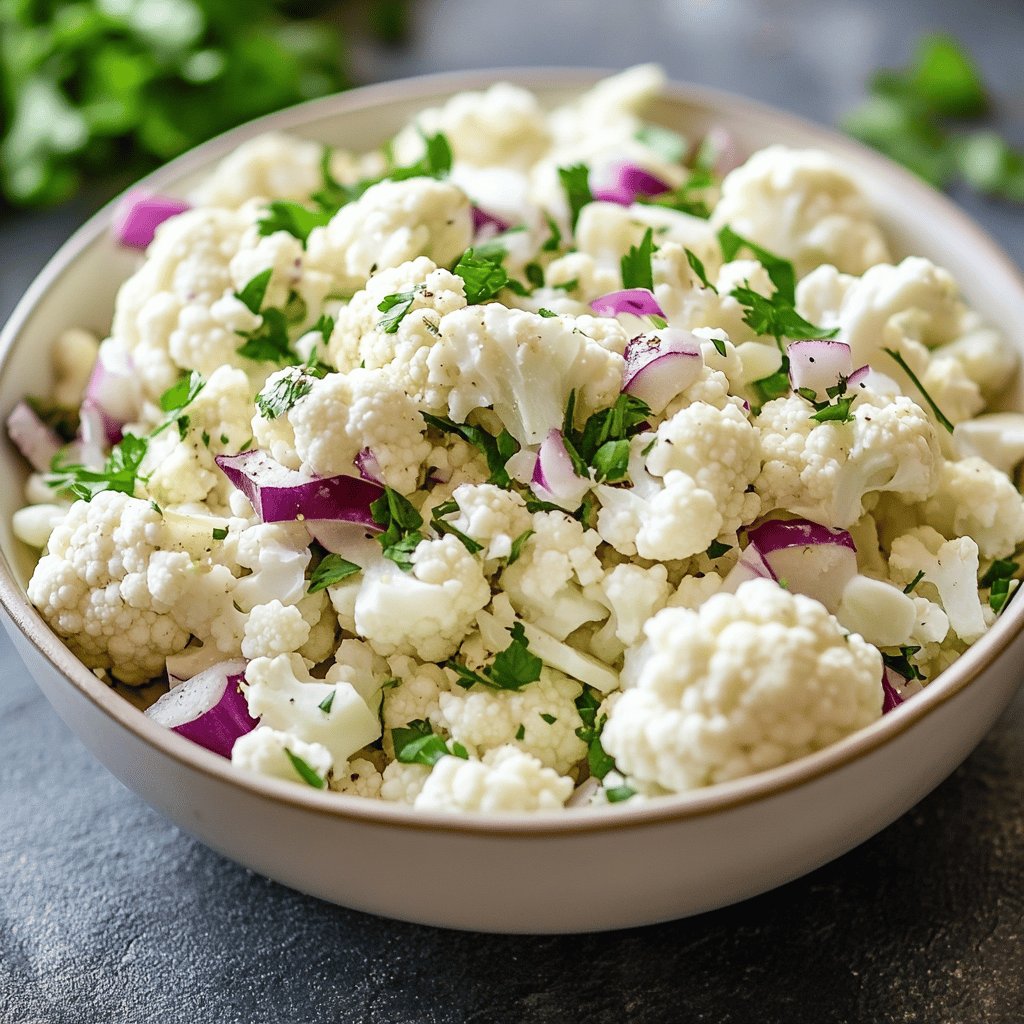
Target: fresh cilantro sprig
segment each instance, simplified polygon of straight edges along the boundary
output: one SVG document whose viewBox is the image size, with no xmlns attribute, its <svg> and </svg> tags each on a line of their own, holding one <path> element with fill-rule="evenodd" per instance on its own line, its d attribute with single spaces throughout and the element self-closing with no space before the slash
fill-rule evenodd
<svg viewBox="0 0 1024 1024">
<path fill-rule="evenodd" d="M 311 391 L 315 380 L 323 376 L 323 372 L 303 367 L 290 370 L 271 383 L 266 384 L 256 397 L 255 403 L 265 419 L 272 420 L 284 415 Z"/>
<path fill-rule="evenodd" d="M 583 207 L 592 202 L 593 198 L 589 182 L 589 168 L 583 164 L 575 164 L 570 166 L 558 168 L 558 173 L 561 184 L 566 196 L 570 212 L 570 225 L 575 230 L 579 215 Z"/>
<path fill-rule="evenodd" d="M 469 248 L 461 255 L 452 272 L 462 278 L 464 283 L 466 300 L 469 305 L 476 305 L 495 297 L 498 293 L 509 281 L 508 275 L 502 264 L 504 255 L 496 259 L 490 254 L 482 256 L 474 254 L 474 248 Z M 540 279 L 543 286 L 543 272 Z"/>
<path fill-rule="evenodd" d="M 403 727 L 392 729 L 391 733 L 397 762 L 408 764 L 419 764 L 431 767 L 444 756 L 454 756 L 464 759 L 469 759 L 466 747 L 454 740 L 450 747 L 444 738 L 434 733 L 429 721 L 418 719 L 408 723 Z"/>
<path fill-rule="evenodd" d="M 653 274 L 651 260 L 656 248 L 653 241 L 653 228 L 647 228 L 639 245 L 630 247 L 628 251 L 621 257 L 620 266 L 624 290 L 639 288 L 653 292 Z"/>
<path fill-rule="evenodd" d="M 296 363 L 298 359 L 291 347 L 288 333 L 290 316 L 294 319 L 294 299 L 290 296 L 289 305 L 292 309 L 263 308 L 273 268 L 269 268 L 255 276 L 236 294 L 236 298 L 243 303 L 250 312 L 261 317 L 261 324 L 252 331 L 239 331 L 235 332 L 245 340 L 237 349 L 238 354 L 255 361 L 265 361 L 284 365 Z"/>
<path fill-rule="evenodd" d="M 615 761 L 604 748 L 600 738 L 607 721 L 607 715 L 599 713 L 601 700 L 596 691 L 589 687 L 584 687 L 583 693 L 576 699 L 575 706 L 583 724 L 576 729 L 576 734 L 587 746 L 587 758 L 590 775 L 602 781 L 610 772 L 616 769 Z M 628 785 L 607 790 L 606 797 L 610 802 L 621 802 L 636 793 Z"/>
<path fill-rule="evenodd" d="M 339 583 L 362 570 L 362 567 L 344 558 L 339 554 L 333 552 L 325 554 L 311 574 L 307 590 L 307 594 L 314 594 Z"/>
<path fill-rule="evenodd" d="M 530 651 L 522 622 L 517 622 L 508 630 L 512 640 L 505 649 L 497 653 L 490 665 L 485 666 L 478 672 L 453 659 L 449 659 L 445 664 L 456 673 L 458 685 L 466 689 L 478 684 L 497 690 L 518 691 L 539 679 L 543 665 L 542 660 Z"/>
<path fill-rule="evenodd" d="M 588 477 L 590 468 L 595 469 L 595 479 L 599 481 L 616 482 L 626 479 L 631 437 L 642 430 L 652 413 L 648 405 L 634 396 L 621 393 L 611 407 L 592 414 L 581 429 L 574 427 L 576 391 L 570 393 L 563 425 L 563 439 L 578 476 Z"/>
<path fill-rule="evenodd" d="M 392 334 L 397 332 L 402 320 L 410 311 L 417 296 L 425 290 L 425 285 L 420 284 L 405 292 L 390 294 L 384 297 L 376 308 L 385 315 L 378 320 L 377 327 L 385 333 Z"/>
<path fill-rule="evenodd" d="M 385 528 L 377 538 L 382 547 L 384 556 L 395 562 L 402 570 L 408 572 L 412 569 L 411 554 L 424 538 L 420 530 L 423 525 L 422 517 L 412 504 L 403 495 L 389 487 L 384 487 L 384 494 L 369 505 L 373 521 Z"/>
<path fill-rule="evenodd" d="M 507 460 L 519 450 L 519 445 L 508 431 L 503 429 L 497 436 L 491 434 L 483 428 L 466 423 L 458 424 L 447 418 L 421 412 L 422 417 L 428 424 L 445 433 L 454 434 L 479 450 L 485 457 L 490 475 L 487 482 L 507 489 L 511 482 L 506 466 Z"/>
<path fill-rule="evenodd" d="M 47 484 L 56 491 L 69 493 L 75 497 L 89 501 L 95 494 L 108 490 L 133 495 L 140 477 L 139 470 L 148 448 L 148 439 L 130 434 L 125 434 L 120 442 L 114 445 L 101 470 L 90 469 L 81 464 L 63 462 L 62 453 L 56 455 L 51 464 L 51 471 L 47 478 Z"/>
<path fill-rule="evenodd" d="M 533 535 L 535 531 L 532 529 L 527 529 L 516 537 L 512 542 L 509 554 L 507 558 L 507 565 L 514 564 L 519 558 L 526 543 Z"/>
<path fill-rule="evenodd" d="M 898 648 L 898 653 L 894 654 L 882 652 L 883 663 L 905 679 L 925 681 L 927 677 L 922 674 L 918 666 L 909 660 L 921 650 L 920 646 L 905 645 Z"/>
<path fill-rule="evenodd" d="M 898 364 L 924 399 L 939 423 L 952 435 L 955 426 L 941 411 L 921 382 L 899 351 L 888 348 L 883 348 L 884 352 Z"/>
<path fill-rule="evenodd" d="M 817 423 L 834 422 L 848 422 L 853 419 L 851 408 L 856 395 L 847 395 L 848 378 L 840 376 L 836 384 L 826 388 L 826 399 L 818 400 L 816 391 L 808 388 L 797 388 L 797 393 L 812 405 L 816 411 L 809 417 Z"/>
<path fill-rule="evenodd" d="M 717 234 L 724 262 L 732 262 L 744 250 L 749 251 L 757 261 L 761 263 L 775 287 L 777 299 L 791 306 L 795 305 L 796 274 L 792 262 L 774 253 L 736 233 L 730 226 L 724 225 Z"/>
</svg>

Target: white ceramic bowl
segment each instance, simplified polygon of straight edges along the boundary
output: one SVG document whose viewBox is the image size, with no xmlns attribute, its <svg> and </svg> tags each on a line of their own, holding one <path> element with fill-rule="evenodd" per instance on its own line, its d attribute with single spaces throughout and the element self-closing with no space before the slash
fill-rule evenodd
<svg viewBox="0 0 1024 1024">
<path fill-rule="evenodd" d="M 1013 603 L 989 633 L 923 693 L 870 727 L 817 754 L 760 775 L 648 804 L 534 817 L 453 817 L 318 791 L 237 771 L 228 762 L 155 725 L 83 667 L 30 606 L 24 591 L 33 558 L 9 531 L 26 470 L 6 444 L 0 454 L 6 486 L 0 499 L 0 598 L 10 618 L 7 628 L 38 685 L 71 729 L 119 779 L 187 831 L 227 856 L 286 885 L 353 908 L 434 925 L 503 932 L 566 932 L 638 925 L 707 911 L 772 888 L 836 857 L 886 826 L 942 781 L 966 757 L 1014 695 L 1023 651 L 1024 600 Z M 748 152 L 773 142 L 823 148 L 838 155 L 870 196 L 898 253 L 927 255 L 950 269 L 974 306 L 1013 335 L 1024 320 L 1024 284 L 1006 255 L 950 202 L 874 153 L 816 126 L 749 101 L 700 88 L 672 85 L 651 117 L 690 134 L 717 123 L 730 129 Z M 365 88 L 284 111 L 229 133 L 178 159 L 145 182 L 161 192 L 182 191 L 243 139 L 278 128 L 358 150 L 381 144 L 417 110 L 455 92 L 506 77 L 536 90 L 547 103 L 562 100 L 599 77 L 591 71 L 519 71 L 441 75 Z M 95 216 L 57 253 L 21 302 L 0 337 L 0 412 L 5 416 L 21 395 L 48 391 L 48 348 L 61 330 L 81 324 L 105 333 L 117 288 L 136 262 L 110 240 L 110 207 Z M 1019 384 L 1007 397 L 1007 406 L 1024 408 Z"/>
</svg>

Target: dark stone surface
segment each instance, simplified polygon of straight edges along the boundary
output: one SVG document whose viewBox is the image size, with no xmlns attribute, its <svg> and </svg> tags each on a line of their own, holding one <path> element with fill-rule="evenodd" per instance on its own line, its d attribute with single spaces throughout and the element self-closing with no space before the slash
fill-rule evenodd
<svg viewBox="0 0 1024 1024">
<path fill-rule="evenodd" d="M 687 921 L 613 934 L 558 938 L 486 937 L 397 924 L 322 904 L 250 874 L 182 835 L 94 763 L 37 692 L 5 637 L 0 642 L 0 1021 L 4 1024 L 137 1024 L 141 1022 L 243 1024 L 526 1022 L 710 1022 L 1008 1024 L 1024 1019 L 1024 742 L 1024 697 L 1018 699 L 959 772 L 904 818 L 849 855 L 795 883 L 744 904 Z M 643 3 L 450 0 L 419 5 L 415 42 L 401 52 L 363 45 L 356 54 L 364 80 L 438 69 L 525 64 L 617 65 L 660 59 L 674 76 L 730 88 L 830 123 L 856 100 L 863 76 L 875 65 L 902 61 L 920 31 L 950 28 L 969 42 L 998 94 L 1006 129 L 1024 143 L 1024 99 L 1019 58 L 1024 22 L 1019 3 L 960 5 L 932 0 L 910 6 L 880 2 L 662 0 Z M 6 216 L 1 226 L 0 314 L 5 315 L 43 261 L 98 200 L 90 198 L 53 214 Z M 1024 212 L 967 196 L 966 205 L 1020 261 L 1024 253 Z M 600 900 L 600 875 L 616 865 L 588 864 Z"/>
</svg>

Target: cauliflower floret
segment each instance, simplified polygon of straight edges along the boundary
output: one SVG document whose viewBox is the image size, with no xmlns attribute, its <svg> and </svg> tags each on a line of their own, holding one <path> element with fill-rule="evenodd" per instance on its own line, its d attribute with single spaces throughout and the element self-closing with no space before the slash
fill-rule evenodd
<svg viewBox="0 0 1024 1024">
<path fill-rule="evenodd" d="M 411 556 L 413 570 L 407 574 L 387 559 L 365 570 L 354 605 L 354 620 L 357 632 L 380 654 L 412 654 L 426 661 L 441 661 L 452 655 L 471 626 L 475 615 L 490 601 L 490 589 L 479 561 L 473 557 L 456 537 L 448 535 L 440 539 L 421 541 Z"/>
<path fill-rule="evenodd" d="M 633 645 L 641 637 L 646 621 L 665 605 L 671 592 L 667 570 L 664 565 L 656 564 L 648 568 L 639 565 L 624 563 L 614 567 L 605 576 L 600 585 L 604 600 L 612 614 L 608 625 L 614 627 L 614 634 L 624 647 Z"/>
<path fill-rule="evenodd" d="M 268 603 L 254 607 L 246 620 L 244 636 L 241 648 L 243 656 L 248 659 L 271 658 L 296 651 L 305 644 L 309 637 L 310 626 L 296 605 L 283 605 L 278 599 Z"/>
<path fill-rule="evenodd" d="M 894 491 L 917 501 L 927 498 L 936 487 L 940 458 L 938 436 L 926 413 L 911 400 L 899 395 L 889 402 L 865 390 L 860 392 L 852 408 L 852 421 L 815 423 L 810 405 L 797 395 L 765 403 L 756 422 L 765 464 L 754 486 L 762 498 L 762 510 L 783 509 L 833 527 L 845 528 L 853 524 L 864 512 L 864 497 L 874 492 Z"/>
<path fill-rule="evenodd" d="M 438 265 L 451 265 L 472 241 L 472 221 L 470 203 L 464 192 L 456 186 L 429 178 L 412 178 L 400 181 L 383 181 L 371 187 L 356 201 L 341 208 L 326 226 L 314 229 L 307 240 L 307 265 L 330 275 L 338 291 L 350 294 L 363 287 L 374 270 L 396 267 L 419 256 L 427 256 Z"/>
<path fill-rule="evenodd" d="M 562 512 L 535 512 L 532 521 L 533 533 L 523 545 L 519 558 L 505 569 L 499 582 L 514 608 L 525 618 L 561 641 L 583 623 L 606 618 L 607 611 L 599 602 L 584 596 L 582 587 L 598 582 L 603 574 L 603 568 L 595 553 L 601 539 L 594 531 L 585 529 L 577 520 Z"/>
<path fill-rule="evenodd" d="M 425 256 L 375 274 L 338 314 L 329 344 L 329 357 L 340 370 L 347 371 L 361 365 L 369 369 L 384 368 L 417 401 L 426 401 L 431 408 L 444 405 L 444 393 L 439 398 L 429 395 L 426 360 L 430 349 L 437 340 L 441 317 L 466 306 L 463 279 L 436 265 Z M 392 333 L 378 326 L 386 315 L 377 308 L 387 296 L 412 292 L 410 308 Z"/>
<path fill-rule="evenodd" d="M 533 757 L 510 745 L 489 753 L 483 761 L 466 760 L 452 756 L 444 756 L 434 766 L 414 802 L 417 809 L 499 813 L 506 812 L 531 812 L 560 809 L 571 794 L 574 784 L 571 778 L 562 777 Z"/>
<path fill-rule="evenodd" d="M 604 348 L 566 317 L 549 318 L 491 303 L 452 312 L 441 320 L 441 338 L 428 355 L 431 384 L 448 389 L 448 412 L 455 421 L 464 422 L 472 410 L 491 406 L 506 428 L 522 444 L 539 444 L 551 429 L 561 425 L 570 391 L 576 390 L 578 417 L 612 404 L 621 387 L 624 363 L 621 356 Z"/>
<path fill-rule="evenodd" d="M 488 560 L 509 557 L 513 542 L 532 526 L 531 518 L 523 498 L 515 492 L 490 484 L 460 484 L 453 492 L 453 498 L 459 506 L 459 513 L 451 522 L 454 527 L 483 546 L 482 557 Z"/>
<path fill-rule="evenodd" d="M 67 408 L 77 408 L 81 404 L 84 392 L 97 359 L 99 347 L 98 339 L 89 331 L 79 328 L 69 328 L 58 336 L 51 355 L 54 378 L 52 397 L 56 405 Z"/>
<path fill-rule="evenodd" d="M 272 658 L 260 657 L 248 663 L 244 691 L 250 713 L 261 720 L 261 725 L 288 732 L 309 743 L 318 743 L 327 749 L 335 764 L 344 764 L 352 754 L 381 736 L 381 726 L 379 720 L 352 685 L 343 681 L 321 682 L 311 677 L 301 656 L 294 654 L 283 654 Z M 322 705 L 332 693 L 328 711 Z"/>
<path fill-rule="evenodd" d="M 970 457 L 954 462 L 943 462 L 939 470 L 936 489 L 920 509 L 920 522 L 929 525 L 948 538 L 970 536 L 977 544 L 981 555 L 989 559 L 1008 557 L 1024 540 L 1024 498 L 1005 474 L 994 468 L 981 458 Z"/>
<path fill-rule="evenodd" d="M 108 669 L 118 680 L 135 685 L 163 673 L 166 657 L 185 649 L 190 633 L 179 624 L 170 605 L 151 591 L 147 579 L 151 561 L 159 554 L 179 553 L 186 566 L 190 564 L 186 539 L 174 532 L 150 503 L 107 490 L 95 496 L 91 502 L 77 501 L 50 535 L 48 550 L 37 565 L 28 586 L 28 596 L 53 628 L 90 669 Z"/>
<path fill-rule="evenodd" d="M 819 602 L 784 590 L 768 580 L 746 582 L 734 594 L 715 594 L 697 611 L 666 608 L 647 623 L 647 643 L 628 653 L 624 682 L 631 684 L 611 706 L 601 741 L 623 774 L 679 791 L 736 778 L 790 761 L 830 744 L 879 718 L 882 706 L 881 655 L 857 635 L 847 635 Z"/>
<path fill-rule="evenodd" d="M 846 273 L 859 274 L 890 257 L 884 236 L 875 222 L 869 203 L 835 157 L 817 150 L 795 150 L 777 144 L 759 151 L 723 179 L 721 199 L 712 212 L 711 225 L 717 230 L 727 225 L 742 236 L 793 262 L 798 276 L 802 276 L 820 264 L 831 263 Z"/>
<path fill-rule="evenodd" d="M 1024 459 L 1024 414 L 1013 412 L 995 412 L 955 425 L 954 439 L 958 453 L 964 456 L 979 456 L 995 468 L 1005 473 L 1012 478 L 1017 467 Z"/>
<path fill-rule="evenodd" d="M 440 693 L 438 723 L 450 733 L 452 739 L 464 745 L 472 756 L 482 756 L 485 752 L 507 744 L 514 744 L 560 774 L 565 774 L 586 755 L 587 747 L 575 733 L 583 724 L 573 701 L 582 693 L 582 685 L 558 672 L 544 668 L 539 679 L 518 691 L 496 690 L 475 686 L 470 690 Z"/>
<path fill-rule="evenodd" d="M 907 585 L 923 570 L 924 574 L 914 590 L 916 595 L 938 601 L 949 620 L 949 626 L 967 644 L 976 640 L 988 629 L 978 591 L 979 553 L 977 544 L 969 536 L 947 540 L 931 526 L 921 526 L 899 536 L 892 542 L 889 564 L 890 573 L 894 582 L 901 587 Z"/>
<path fill-rule="evenodd" d="M 934 355 L 948 357 L 956 361 L 964 375 L 978 386 L 984 398 L 989 399 L 998 394 L 1013 376 L 1019 361 L 1017 352 L 1002 333 L 984 324 L 978 314 L 967 310 L 960 324 L 962 333 L 952 342 L 936 351 Z"/>
<path fill-rule="evenodd" d="M 404 727 L 411 721 L 426 720 L 437 726 L 441 694 L 451 691 L 450 678 L 440 666 L 433 664 L 422 664 L 407 656 L 395 655 L 388 659 L 389 667 L 398 684 L 384 688 L 381 713 L 387 743 L 392 729 Z"/>
<path fill-rule="evenodd" d="M 307 743 L 291 733 L 261 725 L 238 739 L 232 748 L 231 759 L 234 766 L 269 776 L 295 782 L 308 783 L 299 773 L 288 753 L 300 759 L 322 779 L 326 778 L 334 763 L 330 750 L 319 743 Z"/>
<path fill-rule="evenodd" d="M 380 791 L 380 798 L 385 801 L 413 805 L 431 773 L 431 768 L 418 764 L 405 764 L 393 760 L 386 767 L 382 775 L 382 783 Z"/>
<path fill-rule="evenodd" d="M 330 374 L 311 382 L 309 391 L 286 413 L 295 438 L 295 449 L 303 469 L 320 476 L 352 474 L 354 457 L 364 448 L 369 448 L 375 458 L 384 483 L 406 494 L 416 489 L 422 464 L 430 453 L 431 445 L 425 438 L 426 425 L 413 402 L 399 385 L 380 370 L 356 369 L 346 374 Z"/>
<path fill-rule="evenodd" d="M 343 769 L 335 771 L 331 783 L 331 790 L 368 799 L 376 799 L 380 797 L 383 780 L 382 774 L 372 762 L 364 758 L 353 758 Z"/>
<path fill-rule="evenodd" d="M 702 575 L 687 575 L 682 577 L 676 589 L 667 600 L 666 605 L 670 607 L 697 610 L 714 594 L 720 590 L 723 582 L 722 576 L 715 572 L 709 572 Z"/>
</svg>

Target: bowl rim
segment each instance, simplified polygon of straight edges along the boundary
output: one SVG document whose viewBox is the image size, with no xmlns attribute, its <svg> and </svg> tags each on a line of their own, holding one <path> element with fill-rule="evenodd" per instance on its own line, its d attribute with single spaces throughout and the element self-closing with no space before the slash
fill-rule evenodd
<svg viewBox="0 0 1024 1024">
<path fill-rule="evenodd" d="M 408 806 L 313 789 L 247 771 L 156 724 L 80 662 L 31 605 L 4 552 L 0 551 L 0 603 L 17 629 L 40 656 L 106 716 L 179 765 L 279 805 L 368 826 L 382 826 L 404 831 L 498 835 L 512 840 L 637 829 L 708 816 L 779 795 L 814 782 L 861 759 L 905 733 L 973 683 L 1005 652 L 1024 627 L 1024 602 L 1014 602 L 985 635 L 911 701 L 833 745 L 789 763 L 747 777 L 656 799 L 640 806 L 624 805 L 527 814 L 470 814 L 416 810 Z M 573 67 L 521 67 L 434 73 L 366 86 L 299 104 L 243 124 L 194 148 L 135 183 L 130 189 L 158 189 L 189 175 L 247 139 L 264 132 L 302 128 L 311 122 L 387 104 L 481 88 L 502 80 L 533 90 L 584 89 L 614 71 Z M 912 201 L 955 225 L 988 260 L 1001 266 L 1024 302 L 1024 276 L 1004 250 L 953 201 L 878 153 L 815 122 L 757 101 L 703 85 L 667 81 L 658 98 L 715 113 L 761 118 L 815 136 L 831 153 L 847 153 L 891 181 Z M 64 242 L 28 288 L 0 332 L 0 380 L 24 325 L 56 281 L 108 227 L 122 193 L 94 214 Z"/>
</svg>

